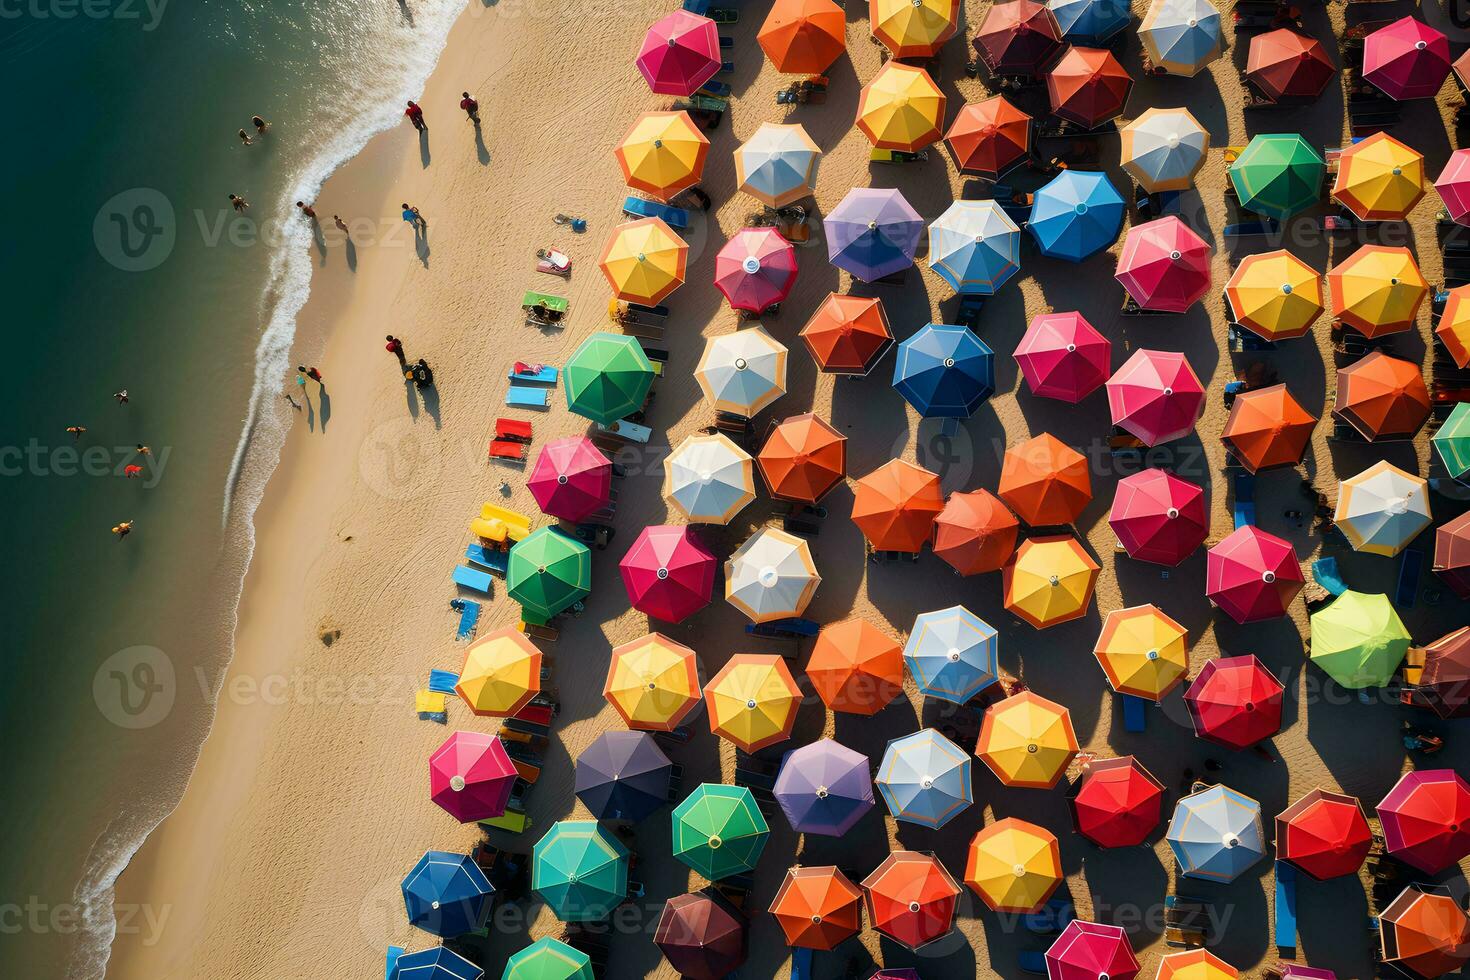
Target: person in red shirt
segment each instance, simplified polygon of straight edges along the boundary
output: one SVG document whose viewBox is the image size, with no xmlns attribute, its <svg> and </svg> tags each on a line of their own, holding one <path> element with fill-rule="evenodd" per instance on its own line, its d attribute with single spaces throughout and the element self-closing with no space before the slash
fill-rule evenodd
<svg viewBox="0 0 1470 980">
<path fill-rule="evenodd" d="M 478 103 L 467 91 L 462 93 L 462 99 L 459 104 L 461 109 L 465 111 L 470 120 L 478 127 L 480 120 L 478 114 Z"/>
<path fill-rule="evenodd" d="M 404 114 L 410 119 L 416 130 L 423 132 L 427 130 L 422 108 L 412 100 L 408 100 L 406 109 Z"/>
<path fill-rule="evenodd" d="M 385 349 L 396 356 L 401 366 L 406 364 L 406 357 L 401 340 L 392 335 L 387 335 Z"/>
<path fill-rule="evenodd" d="M 317 215 L 313 207 L 301 201 L 297 201 L 296 206 L 305 217 L 313 222 L 317 220 Z"/>
</svg>

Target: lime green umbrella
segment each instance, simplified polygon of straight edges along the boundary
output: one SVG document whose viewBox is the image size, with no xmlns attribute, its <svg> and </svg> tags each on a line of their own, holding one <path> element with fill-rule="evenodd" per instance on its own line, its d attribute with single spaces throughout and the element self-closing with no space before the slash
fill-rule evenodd
<svg viewBox="0 0 1470 980">
<path fill-rule="evenodd" d="M 1361 593 L 1348 589 L 1325 608 L 1313 613 L 1310 618 L 1310 658 L 1341 686 L 1355 689 L 1387 685 L 1405 656 L 1410 643 L 1410 636 L 1386 595 Z"/>
<path fill-rule="evenodd" d="M 699 785 L 673 812 L 673 853 L 684 863 L 711 881 L 751 871 L 755 868 L 769 833 L 769 828 L 749 788 L 709 783 Z"/>
<path fill-rule="evenodd" d="M 588 547 L 552 527 L 542 527 L 513 545 L 509 551 L 506 579 L 509 596 L 521 604 L 528 617 L 544 622 L 590 594 L 590 551 Z"/>
<path fill-rule="evenodd" d="M 1470 471 L 1470 402 L 1459 402 L 1431 440 L 1451 479 L 1459 479 Z"/>
<path fill-rule="evenodd" d="M 544 937 L 510 957 L 506 963 L 501 980 L 595 980 L 590 958 L 587 954 L 551 937 Z"/>
<path fill-rule="evenodd" d="M 611 424 L 642 409 L 653 380 L 654 371 L 640 343 L 632 336 L 598 332 L 588 337 L 571 356 L 565 368 L 565 386 L 568 408 L 573 412 L 600 424 Z"/>
<path fill-rule="evenodd" d="M 627 898 L 629 853 L 623 844 L 607 833 L 596 820 L 563 820 L 555 823 L 533 848 L 532 887 L 562 922 L 580 922 L 604 919 Z"/>
<path fill-rule="evenodd" d="M 1321 155 L 1298 134 L 1255 135 L 1229 169 L 1230 179 L 1243 207 L 1269 217 L 1285 220 L 1317 203 L 1320 198 L 1326 165 Z"/>
</svg>

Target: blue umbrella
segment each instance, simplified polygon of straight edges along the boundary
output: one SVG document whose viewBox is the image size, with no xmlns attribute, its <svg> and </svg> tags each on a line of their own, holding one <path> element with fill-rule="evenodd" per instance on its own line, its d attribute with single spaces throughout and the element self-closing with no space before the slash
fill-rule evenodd
<svg viewBox="0 0 1470 980">
<path fill-rule="evenodd" d="M 880 792 L 895 819 L 939 829 L 973 802 L 971 782 L 971 755 L 933 729 L 924 729 L 918 733 L 888 742 L 876 781 Z"/>
<path fill-rule="evenodd" d="M 478 928 L 488 907 L 494 889 L 480 868 L 468 856 L 442 851 L 427 851 L 402 882 L 402 892 L 409 920 L 412 925 L 442 938 L 453 938 Z"/>
<path fill-rule="evenodd" d="M 853 188 L 824 220 L 829 259 L 833 264 L 865 282 L 870 282 L 903 270 L 912 265 L 923 228 L 923 220 L 896 189 Z"/>
<path fill-rule="evenodd" d="M 1087 46 L 1104 46 L 1107 41 L 1130 23 L 1130 6 L 1127 0 L 1051 0 L 1046 4 L 1053 14 L 1064 41 Z"/>
<path fill-rule="evenodd" d="M 402 954 L 397 960 L 388 980 L 480 980 L 484 975 L 483 970 L 473 963 L 443 946 Z"/>
<path fill-rule="evenodd" d="M 1260 803 L 1222 785 L 1216 785 L 1184 797 L 1177 802 L 1166 837 L 1185 876 L 1229 883 L 1259 861 L 1265 853 Z"/>
<path fill-rule="evenodd" d="M 990 296 L 1019 270 L 1020 231 L 1014 221 L 992 200 L 963 200 L 954 202 L 929 228 L 929 265 L 958 293 Z"/>
<path fill-rule="evenodd" d="M 868 757 L 829 739 L 822 739 L 786 754 L 772 792 L 794 830 L 803 833 L 842 837 L 874 804 Z"/>
<path fill-rule="evenodd" d="M 1111 245 L 1119 235 L 1125 211 L 1124 199 L 1103 173 L 1065 170 L 1035 192 L 1031 217 L 1027 227 L 1043 253 L 1048 256 L 1078 262 Z"/>
<path fill-rule="evenodd" d="M 974 695 L 998 679 L 998 643 L 996 630 L 965 607 L 959 605 L 918 615 L 904 650 L 904 657 L 922 694 L 961 704 L 968 702 Z"/>
<path fill-rule="evenodd" d="M 892 386 L 924 417 L 969 418 L 995 390 L 993 351 L 966 327 L 930 323 L 898 345 Z"/>
<path fill-rule="evenodd" d="M 673 765 L 649 734 L 636 731 L 609 731 L 598 737 L 576 760 L 574 792 L 597 819 L 618 819 L 638 822 L 650 816 L 668 801 Z"/>
</svg>

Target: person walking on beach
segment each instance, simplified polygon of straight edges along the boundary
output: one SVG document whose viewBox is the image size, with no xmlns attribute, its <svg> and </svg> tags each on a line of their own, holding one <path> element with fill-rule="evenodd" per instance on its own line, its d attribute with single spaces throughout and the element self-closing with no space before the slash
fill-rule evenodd
<svg viewBox="0 0 1470 980">
<path fill-rule="evenodd" d="M 238 136 L 242 143 L 247 146 L 252 144 L 253 140 L 246 131 L 245 129 L 241 128 L 238 132 Z"/>
<path fill-rule="evenodd" d="M 231 193 L 229 199 L 235 211 L 239 213 L 243 214 L 249 206 L 248 202 L 244 198 Z"/>
<path fill-rule="evenodd" d="M 113 396 L 117 401 L 119 405 L 128 404 L 129 400 L 128 390 L 126 388 L 114 393 Z"/>
<path fill-rule="evenodd" d="M 122 522 L 112 528 L 112 533 L 116 534 L 119 541 L 125 538 L 132 530 L 134 522 L 132 519 Z"/>
<path fill-rule="evenodd" d="M 477 127 L 480 125 L 480 119 L 478 113 L 479 106 L 477 101 L 471 97 L 469 92 L 466 91 L 462 93 L 462 99 L 459 104 L 461 109 L 465 111 L 470 121 Z"/>
<path fill-rule="evenodd" d="M 143 467 L 137 464 L 127 464 L 124 469 L 124 476 L 129 479 L 142 477 Z"/>
<path fill-rule="evenodd" d="M 252 115 L 252 124 L 256 130 L 257 134 L 262 135 L 266 132 L 270 124 L 259 115 Z"/>
<path fill-rule="evenodd" d="M 86 427 L 77 425 L 66 427 L 66 432 L 73 435 L 74 441 L 79 441 L 81 435 L 87 431 Z"/>
<path fill-rule="evenodd" d="M 406 203 L 401 204 L 403 220 L 411 224 L 415 229 L 416 233 L 421 230 L 426 232 L 427 228 L 427 224 L 420 210 L 416 207 L 411 206 Z"/>
<path fill-rule="evenodd" d="M 310 367 L 298 366 L 297 370 L 307 377 L 316 382 L 320 385 L 324 385 L 324 379 L 320 372 L 314 366 Z"/>
<path fill-rule="evenodd" d="M 396 356 L 401 366 L 406 365 L 406 357 L 401 340 L 390 334 L 386 338 L 386 350 Z"/>
<path fill-rule="evenodd" d="M 427 127 L 422 109 L 417 103 L 412 100 L 408 100 L 404 115 L 408 117 L 417 131 L 422 132 L 427 132 Z"/>
<path fill-rule="evenodd" d="M 334 226 L 346 236 L 350 238 L 350 231 L 347 224 L 345 222 L 339 215 L 333 214 Z"/>
<path fill-rule="evenodd" d="M 146 456 L 151 455 L 151 448 L 143 444 L 137 444 L 136 451 L 139 455 Z"/>
<path fill-rule="evenodd" d="M 312 206 L 298 200 L 295 205 L 302 214 L 311 221 L 314 222 L 317 220 L 317 214 Z"/>
</svg>

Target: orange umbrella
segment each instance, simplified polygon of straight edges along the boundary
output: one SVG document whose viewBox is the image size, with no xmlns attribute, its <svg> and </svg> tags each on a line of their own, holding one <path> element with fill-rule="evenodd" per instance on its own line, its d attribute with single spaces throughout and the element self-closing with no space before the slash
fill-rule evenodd
<svg viewBox="0 0 1470 980">
<path fill-rule="evenodd" d="M 1002 95 L 996 95 L 977 103 L 966 103 L 960 110 L 945 136 L 960 171 L 994 179 L 1026 158 L 1031 145 L 1032 117 L 1012 104 Z"/>
<path fill-rule="evenodd" d="M 830 294 L 802 329 L 800 335 L 817 365 L 824 373 L 865 375 L 893 344 L 893 337 L 880 299 L 834 293 Z"/>
<path fill-rule="evenodd" d="M 1448 290 L 1442 314 L 1435 333 L 1460 368 L 1470 367 L 1470 286 L 1460 286 Z"/>
<path fill-rule="evenodd" d="M 866 619 L 853 618 L 841 622 L 824 626 L 815 641 L 806 669 L 807 677 L 824 704 L 833 710 L 862 715 L 876 714 L 902 693 L 904 664 L 901 645 Z"/>
<path fill-rule="evenodd" d="M 835 866 L 809 867 L 797 866 L 789 869 L 769 910 L 785 934 L 787 945 L 795 947 L 829 950 L 861 930 L 861 916 L 862 892 Z"/>
<path fill-rule="evenodd" d="M 935 521 L 933 551 L 963 576 L 1001 569 L 1013 552 L 1019 525 L 1014 515 L 991 493 L 982 489 L 973 492 L 952 494 Z"/>
<path fill-rule="evenodd" d="M 778 72 L 797 74 L 821 74 L 845 51 L 845 11 L 830 0 L 776 0 L 758 33 L 757 41 Z"/>
<path fill-rule="evenodd" d="M 1470 960 L 1470 921 L 1453 896 L 1442 886 L 1411 884 L 1379 916 L 1383 961 L 1409 971 L 1409 976 L 1436 977 L 1457 971 Z"/>
<path fill-rule="evenodd" d="M 1327 276 L 1332 295 L 1332 313 L 1345 324 L 1372 338 L 1409 330 L 1414 327 L 1420 307 L 1428 294 L 1428 286 L 1410 250 L 1402 246 L 1365 245 L 1330 269 Z"/>
<path fill-rule="evenodd" d="M 1300 462 L 1317 420 L 1294 399 L 1284 383 L 1237 394 L 1222 434 L 1222 439 L 1246 469 L 1253 473 L 1273 467 L 1292 466 Z"/>
<path fill-rule="evenodd" d="M 846 437 L 825 421 L 811 412 L 786 419 L 773 429 L 756 460 L 772 497 L 815 503 L 842 480 L 846 473 Z"/>
<path fill-rule="evenodd" d="M 1073 524 L 1092 498 L 1087 460 L 1080 453 L 1046 433 L 1007 449 L 1004 458 L 999 489 L 1000 496 L 1024 521 L 1033 526 Z"/>
<path fill-rule="evenodd" d="M 875 550 L 918 553 L 930 538 L 935 517 L 943 510 L 944 504 L 938 476 L 925 468 L 902 460 L 892 460 L 857 481 L 851 512 L 852 519 Z"/>
<path fill-rule="evenodd" d="M 1376 351 L 1338 371 L 1336 401 L 1332 414 L 1350 425 L 1369 441 L 1385 435 L 1412 436 L 1422 426 L 1430 411 L 1430 399 L 1419 365 Z"/>
</svg>

